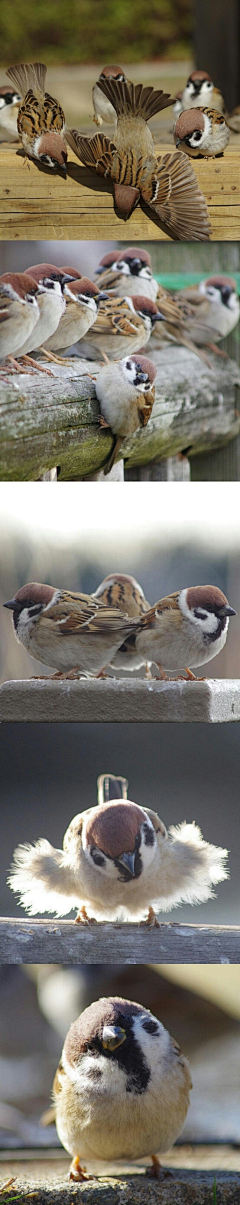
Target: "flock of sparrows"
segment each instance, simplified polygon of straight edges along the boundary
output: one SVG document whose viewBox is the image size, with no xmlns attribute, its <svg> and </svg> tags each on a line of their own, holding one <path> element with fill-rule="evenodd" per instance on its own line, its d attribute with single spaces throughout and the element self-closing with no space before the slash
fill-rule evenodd
<svg viewBox="0 0 240 1205">
<path fill-rule="evenodd" d="M 235 280 L 223 275 L 209 277 L 198 284 L 173 292 L 164 288 L 153 276 L 150 253 L 144 248 L 129 247 L 120 251 L 114 250 L 102 258 L 92 281 L 75 268 L 64 266 L 60 268 L 48 263 L 30 265 L 24 273 L 5 273 L 0 278 L 0 359 L 3 373 L 14 370 L 25 372 L 37 367 L 35 356 L 44 354 L 47 360 L 65 363 L 59 357 L 71 348 L 84 359 L 104 361 L 95 383 L 96 394 L 100 407 L 99 421 L 103 427 L 109 426 L 115 438 L 112 452 L 104 470 L 108 473 L 118 454 L 123 440 L 141 426 L 145 426 L 151 416 L 155 395 L 156 366 L 144 351 L 161 349 L 164 344 L 182 344 L 209 362 L 206 355 L 207 347 L 216 352 L 218 342 L 232 331 L 239 319 L 239 301 Z M 41 371 L 50 372 L 41 365 Z"/>
<path fill-rule="evenodd" d="M 20 588 L 12 599 L 3 605 L 13 611 L 13 623 L 17 638 L 31 655 L 57 671 L 57 677 L 78 677 L 82 674 L 102 676 L 107 666 L 134 671 L 144 665 L 151 677 L 149 666 L 155 664 L 161 677 L 184 670 L 189 680 L 195 677 L 191 669 L 205 664 L 217 655 L 225 645 L 230 617 L 237 614 L 219 588 L 212 585 L 183 588 L 149 606 L 140 586 L 130 575 L 112 574 L 106 577 L 93 595 L 74 593 L 45 584 L 29 583 Z"/>
</svg>

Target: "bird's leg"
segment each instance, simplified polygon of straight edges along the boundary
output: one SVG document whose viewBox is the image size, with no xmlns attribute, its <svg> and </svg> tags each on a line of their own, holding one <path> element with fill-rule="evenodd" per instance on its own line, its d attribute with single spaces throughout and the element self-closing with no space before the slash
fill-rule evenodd
<svg viewBox="0 0 240 1205">
<path fill-rule="evenodd" d="M 200 678 L 193 674 L 193 672 L 187 667 L 185 667 L 185 672 L 187 676 L 186 681 L 206 681 L 206 677 L 205 676 L 201 677 Z"/>
<path fill-rule="evenodd" d="M 217 355 L 223 358 L 227 358 L 227 354 L 224 350 L 217 347 L 213 342 L 209 342 L 206 346 Z"/>
<path fill-rule="evenodd" d="M 150 666 L 151 664 L 150 662 L 146 662 L 145 665 L 145 678 L 149 680 L 152 680 L 152 675 Z"/>
<path fill-rule="evenodd" d="M 159 671 L 159 675 L 161 679 L 161 680 L 168 681 L 169 679 L 168 675 L 166 673 L 161 665 L 162 664 L 157 663 L 157 667 Z"/>
<path fill-rule="evenodd" d="M 106 353 L 103 351 L 102 351 L 103 365 L 105 364 L 109 364 L 110 362 L 110 360 Z"/>
<path fill-rule="evenodd" d="M 146 1176 L 153 1178 L 159 1179 L 167 1177 L 172 1176 L 171 1171 L 162 1167 L 159 1160 L 155 1154 L 151 1156 L 152 1163 L 152 1167 L 146 1169 Z"/>
<path fill-rule="evenodd" d="M 95 918 L 89 916 L 87 912 L 86 907 L 83 905 L 80 909 L 75 919 L 75 923 L 90 924 L 94 924 L 96 923 Z"/>
<path fill-rule="evenodd" d="M 38 352 L 42 352 L 46 357 L 46 358 L 50 360 L 54 363 L 59 364 L 62 366 L 64 365 L 68 366 L 72 366 L 69 361 L 63 357 L 58 356 L 48 350 L 44 347 L 40 347 L 39 349 L 38 347 Z"/>
<path fill-rule="evenodd" d="M 11 372 L 15 371 L 22 374 L 26 375 L 26 368 L 21 367 L 18 361 L 10 354 L 9 355 L 10 356 L 6 357 L 10 362 L 10 366 L 9 368 L 7 364 L 5 369 L 4 365 L 2 370 L 8 374 Z M 34 374 L 30 372 L 29 375 L 34 375 Z"/>
<path fill-rule="evenodd" d="M 70 1166 L 69 1173 L 69 1178 L 75 1181 L 82 1182 L 86 1180 L 94 1179 L 95 1177 L 87 1173 L 85 1168 L 82 1167 L 80 1161 L 80 1156 L 75 1156 L 72 1161 Z"/>
<path fill-rule="evenodd" d="M 110 675 L 106 674 L 106 669 L 105 667 L 95 675 L 97 679 L 106 679 L 110 677 L 108 676 Z"/>
<path fill-rule="evenodd" d="M 37 361 L 36 361 L 31 357 L 27 355 L 24 355 L 20 357 L 20 362 L 28 365 L 29 364 L 34 367 L 35 371 L 39 371 L 44 373 L 53 377 L 53 373 L 48 369 L 43 366 L 40 366 Z"/>
<path fill-rule="evenodd" d="M 160 927 L 160 922 L 159 922 L 155 913 L 155 912 L 151 905 L 148 910 L 148 914 L 146 920 L 140 923 L 146 925 L 151 928 L 158 927 Z"/>
<path fill-rule="evenodd" d="M 103 428 L 110 428 L 110 424 L 107 423 L 104 417 L 100 414 L 99 417 L 99 425 Z"/>
</svg>

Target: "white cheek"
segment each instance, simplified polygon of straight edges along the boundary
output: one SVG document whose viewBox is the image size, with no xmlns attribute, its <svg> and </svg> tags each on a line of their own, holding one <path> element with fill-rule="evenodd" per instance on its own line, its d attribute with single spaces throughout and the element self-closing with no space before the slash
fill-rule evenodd
<svg viewBox="0 0 240 1205">
<path fill-rule="evenodd" d="M 151 1070 L 152 1076 L 156 1067 L 167 1055 L 169 1046 L 169 1035 L 160 1022 L 158 1022 L 158 1032 L 154 1034 L 148 1033 L 143 1027 L 143 1019 L 147 1020 L 144 1015 L 144 1018 L 136 1017 L 133 1020 L 133 1025 L 134 1035 L 140 1046 L 147 1063 Z M 158 1020 L 150 1013 L 149 1020 Z"/>
</svg>

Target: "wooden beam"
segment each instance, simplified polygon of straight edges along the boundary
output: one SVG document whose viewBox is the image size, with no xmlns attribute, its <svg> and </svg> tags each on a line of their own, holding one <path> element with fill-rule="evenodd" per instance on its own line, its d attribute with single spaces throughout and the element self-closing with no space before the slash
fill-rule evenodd
<svg viewBox="0 0 240 1205">
<path fill-rule="evenodd" d="M 156 216 L 146 208 L 138 207 L 126 222 L 118 217 L 114 211 L 112 188 L 108 181 L 96 176 L 80 164 L 71 150 L 68 165 L 68 174 L 66 180 L 29 160 L 25 162 L 23 151 L 3 143 L 0 147 L 0 239 L 86 240 L 92 239 L 125 240 L 128 244 L 136 240 L 160 240 L 169 241 L 168 236 L 163 233 Z M 240 235 L 240 199 L 239 150 L 231 141 L 222 158 L 194 160 L 194 169 L 201 189 L 207 201 L 213 240 L 238 240 Z M 174 153 L 174 141 L 156 146 L 157 154 Z"/>
<path fill-rule="evenodd" d="M 207 678 L 203 681 L 171 681 L 149 680 L 138 678 L 116 679 L 111 677 L 104 679 L 88 679 L 56 681 L 49 678 L 44 679 L 6 682 L 0 687 L 0 721 L 15 722 L 40 722 L 159 723 L 174 722 L 220 723 L 240 720 L 240 680 L 212 680 Z"/>
<path fill-rule="evenodd" d="M 37 371 L 35 375 L 13 373 L 8 378 L 0 380 L 0 480 L 37 480 L 58 464 L 60 481 L 86 478 L 100 471 L 106 462 L 113 444 L 112 433 L 99 427 L 99 407 L 96 396 L 94 380 L 101 365 L 74 357 L 64 366 L 52 365 L 52 378 Z M 153 338 L 150 343 L 149 352 L 157 366 L 156 395 L 152 416 L 146 428 L 139 429 L 120 449 L 119 457 L 124 456 L 126 469 L 135 469 L 187 452 L 188 456 L 201 456 L 227 444 L 237 438 L 240 428 L 240 371 L 235 361 L 211 355 L 209 369 L 197 355 L 180 346 L 166 346 L 155 352 Z"/>
<path fill-rule="evenodd" d="M 240 927 L 196 924 L 182 924 L 169 921 L 151 929 L 147 925 L 93 922 L 86 925 L 67 920 L 24 919 L 0 918 L 0 962 L 5 964 L 34 963 L 47 963 L 74 964 L 99 962 L 108 963 L 126 962 L 130 964 L 139 963 L 163 964 L 176 963 L 240 963 Z"/>
</svg>

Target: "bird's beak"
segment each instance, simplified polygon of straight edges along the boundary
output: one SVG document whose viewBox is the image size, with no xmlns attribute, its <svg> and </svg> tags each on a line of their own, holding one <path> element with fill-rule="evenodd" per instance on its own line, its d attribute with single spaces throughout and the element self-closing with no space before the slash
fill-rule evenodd
<svg viewBox="0 0 240 1205">
<path fill-rule="evenodd" d="M 109 299 L 109 295 L 107 292 L 101 291 L 97 298 L 97 302 L 100 303 L 100 301 L 108 300 Z"/>
<path fill-rule="evenodd" d="M 160 312 L 156 313 L 158 314 L 153 314 L 151 317 L 152 323 L 155 324 L 155 322 L 159 321 L 160 320 L 165 320 L 165 316 Z"/>
<path fill-rule="evenodd" d="M 141 382 L 145 383 L 148 379 L 148 374 L 143 372 L 138 371 L 137 375 L 139 384 Z"/>
<path fill-rule="evenodd" d="M 135 851 L 131 853 L 124 853 L 117 857 L 117 861 L 125 867 L 134 878 L 135 872 Z"/>
<path fill-rule="evenodd" d="M 237 613 L 235 610 L 228 605 L 223 605 L 223 606 L 220 611 L 220 616 L 224 616 L 222 617 L 236 615 Z"/>
<path fill-rule="evenodd" d="M 67 166 L 64 162 L 64 164 L 61 164 L 59 169 L 63 174 L 66 179 L 67 175 Z"/>
<path fill-rule="evenodd" d="M 113 1051 L 122 1044 L 126 1039 L 126 1034 L 125 1030 L 118 1026 L 112 1025 L 105 1025 L 103 1029 L 102 1044 L 103 1048 L 108 1050 Z"/>
<path fill-rule="evenodd" d="M 8 609 L 17 610 L 19 606 L 15 598 L 4 603 L 3 606 Z"/>
<path fill-rule="evenodd" d="M 176 147 L 178 148 L 180 146 L 181 142 L 182 141 L 178 138 L 176 138 L 175 143 Z"/>
</svg>

